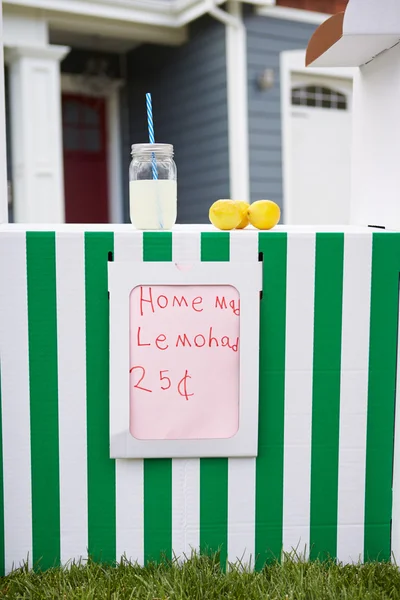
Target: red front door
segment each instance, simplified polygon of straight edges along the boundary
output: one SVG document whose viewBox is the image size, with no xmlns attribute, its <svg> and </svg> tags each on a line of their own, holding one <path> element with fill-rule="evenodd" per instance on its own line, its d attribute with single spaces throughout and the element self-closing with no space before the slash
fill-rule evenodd
<svg viewBox="0 0 400 600">
<path fill-rule="evenodd" d="M 108 184 L 107 161 L 107 137 L 104 99 L 65 94 L 62 99 L 63 141 L 64 166 L 65 209 L 67 223 L 108 223 Z"/>
</svg>

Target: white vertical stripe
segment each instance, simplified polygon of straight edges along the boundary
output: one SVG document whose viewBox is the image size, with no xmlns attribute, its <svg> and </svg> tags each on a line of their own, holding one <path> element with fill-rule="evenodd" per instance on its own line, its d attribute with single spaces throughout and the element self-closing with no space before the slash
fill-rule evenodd
<svg viewBox="0 0 400 600">
<path fill-rule="evenodd" d="M 193 550 L 199 552 L 200 539 L 200 459 L 195 458 L 191 459 L 172 459 L 172 545 L 173 555 L 181 562 L 190 557 Z"/>
<path fill-rule="evenodd" d="M 256 474 L 256 462 L 254 458 L 231 458 L 228 462 L 228 561 L 234 563 L 240 560 L 243 565 L 254 565 L 255 541 L 255 496 Z M 253 231 L 233 231 L 230 235 L 230 262 L 251 262 L 258 261 L 258 235 Z"/>
<path fill-rule="evenodd" d="M 199 551 L 200 541 L 200 459 L 172 459 L 172 546 L 173 554 L 182 561 L 187 557 L 190 557 L 192 550 Z M 173 248 L 173 261 L 178 262 L 200 262 L 200 232 L 174 232 L 172 240 Z"/>
<path fill-rule="evenodd" d="M 256 475 L 255 458 L 230 458 L 228 461 L 228 562 L 233 563 L 240 561 L 243 566 L 254 566 L 255 560 L 255 497 Z"/>
<path fill-rule="evenodd" d="M 24 232 L 8 234 L 3 232 L 0 236 L 0 338 L 2 417 L 4 485 L 5 565 L 6 573 L 28 559 L 32 566 L 32 515 L 31 490 L 30 416 L 29 367 L 26 258 L 26 240 Z"/>
<path fill-rule="evenodd" d="M 122 556 L 133 562 L 137 562 L 140 566 L 144 564 L 144 506 L 143 459 L 116 459 L 116 556 L 119 561 Z"/>
<path fill-rule="evenodd" d="M 364 510 L 365 488 L 366 438 L 368 387 L 370 311 L 372 257 L 372 235 L 358 236 L 349 234 L 345 236 L 344 255 L 343 304 L 342 339 L 340 420 L 338 504 L 338 527 L 337 554 L 338 560 L 345 562 L 357 561 L 363 557 L 364 543 Z"/>
<path fill-rule="evenodd" d="M 87 438 L 86 415 L 86 361 L 84 235 L 83 233 L 64 234 L 56 233 L 57 326 L 58 362 L 59 439 L 61 563 L 65 564 L 72 559 L 78 560 L 87 557 L 88 539 L 87 492 Z"/>
<path fill-rule="evenodd" d="M 315 234 L 288 234 L 287 265 L 286 336 L 285 397 L 284 454 L 283 542 L 283 551 L 288 552 L 295 550 L 301 555 L 309 553 L 310 504 L 312 398 L 313 364 L 314 308 L 315 269 Z"/>
<path fill-rule="evenodd" d="M 144 564 L 144 484 L 143 459 L 116 459 L 116 556 L 118 561 L 124 555 L 127 559 L 142 565 Z M 123 261 L 141 262 L 143 258 L 143 238 L 142 233 L 133 230 L 128 233 L 114 233 L 114 260 Z"/>
</svg>

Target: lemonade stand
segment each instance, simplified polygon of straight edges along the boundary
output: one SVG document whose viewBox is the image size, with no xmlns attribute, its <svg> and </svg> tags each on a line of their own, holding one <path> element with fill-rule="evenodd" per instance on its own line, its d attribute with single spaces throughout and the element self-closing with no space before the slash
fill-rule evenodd
<svg viewBox="0 0 400 600">
<path fill-rule="evenodd" d="M 243 210 L 235 203 L 216 204 L 209 217 L 218 225 L 158 227 L 165 217 L 156 197 L 155 229 L 136 230 L 132 225 L 0 225 L 1 488 L 0 493 L 0 570 L 5 573 L 24 562 L 45 568 L 89 557 L 109 562 L 125 558 L 144 564 L 162 556 L 183 558 L 193 551 L 220 551 L 222 565 L 239 560 L 257 568 L 293 549 L 311 559 L 330 556 L 344 562 L 388 559 L 399 550 L 399 434 L 395 427 L 399 301 L 400 245 L 393 189 L 398 170 L 391 161 L 379 167 L 388 178 L 391 194 L 379 194 L 381 212 L 374 209 L 372 195 L 363 215 L 355 209 L 354 225 L 346 227 L 264 227 L 271 204 Z M 337 43 L 350 63 L 361 67 L 354 107 L 364 138 L 354 149 L 357 170 L 362 152 L 373 151 L 369 145 L 372 108 L 370 74 L 379 82 L 397 66 L 398 46 L 386 52 L 390 39 L 379 28 L 390 27 L 374 17 L 373 2 L 351 0 L 339 36 L 319 31 L 310 43 L 310 62 L 329 59 L 338 64 Z M 153 183 L 164 161 L 153 151 L 147 159 Z M 387 110 L 380 120 L 382 144 L 388 137 L 389 118 L 399 117 Z M 361 193 L 356 186 L 356 205 L 361 206 Z M 352 33 L 353 25 L 367 28 Z M 243 227 L 248 216 L 254 225 Z M 368 167 L 364 177 L 374 179 Z M 387 0 L 388 10 L 398 5 Z"/>
</svg>

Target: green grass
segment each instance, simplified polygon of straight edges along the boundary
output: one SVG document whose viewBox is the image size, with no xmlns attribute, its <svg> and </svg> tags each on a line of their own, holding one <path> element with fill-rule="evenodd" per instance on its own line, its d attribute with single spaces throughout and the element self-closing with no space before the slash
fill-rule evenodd
<svg viewBox="0 0 400 600">
<path fill-rule="evenodd" d="M 124 562 L 115 566 L 108 566 L 90 562 L 85 565 L 72 564 L 68 569 L 51 569 L 44 572 L 21 569 L 2 579 L 0 585 L 0 596 L 9 599 L 25 599 L 118 600 L 123 599 L 170 600 L 187 599 L 218 600 L 222 599 L 265 600 L 363 600 L 400 599 L 400 572 L 395 566 L 385 563 L 370 563 L 363 566 L 344 566 L 328 563 L 294 561 L 288 558 L 281 564 L 277 562 L 256 573 L 247 571 L 239 565 L 232 567 L 225 573 L 221 572 L 219 557 L 208 558 L 195 556 L 180 567 L 177 563 L 151 564 L 144 568 Z"/>
</svg>

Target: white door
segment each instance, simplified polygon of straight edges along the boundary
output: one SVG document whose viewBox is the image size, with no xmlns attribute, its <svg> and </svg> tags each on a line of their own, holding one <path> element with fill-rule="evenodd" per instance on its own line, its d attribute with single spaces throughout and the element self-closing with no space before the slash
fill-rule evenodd
<svg viewBox="0 0 400 600">
<path fill-rule="evenodd" d="M 291 224 L 344 225 L 349 223 L 350 213 L 351 134 L 351 116 L 352 80 L 293 74 L 291 82 L 290 157 L 288 206 L 286 222 Z"/>
</svg>

